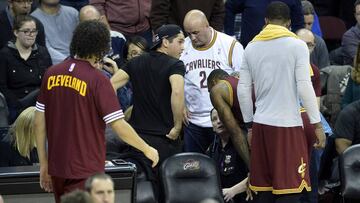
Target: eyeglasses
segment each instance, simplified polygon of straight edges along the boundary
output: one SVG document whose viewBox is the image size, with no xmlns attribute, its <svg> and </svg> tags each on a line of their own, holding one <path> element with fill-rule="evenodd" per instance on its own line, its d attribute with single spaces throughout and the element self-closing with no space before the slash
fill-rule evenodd
<svg viewBox="0 0 360 203">
<path fill-rule="evenodd" d="M 32 4 L 33 2 L 33 0 L 14 0 L 12 1 L 20 4 L 20 3 L 27 4 L 25 3 L 29 4 Z"/>
<path fill-rule="evenodd" d="M 37 35 L 38 34 L 38 30 L 19 30 L 19 32 L 23 32 L 24 34 L 28 36 L 33 35 Z"/>
<path fill-rule="evenodd" d="M 308 48 L 313 49 L 314 48 L 316 44 L 311 42 L 307 42 L 306 45 L 307 43 Z"/>
</svg>

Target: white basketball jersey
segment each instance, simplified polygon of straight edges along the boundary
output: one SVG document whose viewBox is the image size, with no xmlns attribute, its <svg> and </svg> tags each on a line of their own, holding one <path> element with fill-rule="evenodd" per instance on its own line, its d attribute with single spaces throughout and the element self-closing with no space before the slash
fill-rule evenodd
<svg viewBox="0 0 360 203">
<path fill-rule="evenodd" d="M 201 48 L 194 48 L 188 36 L 185 40 L 184 50 L 180 58 L 184 63 L 186 70 L 184 78 L 185 78 L 185 98 L 186 106 L 191 114 L 190 117 L 190 122 L 201 127 L 211 127 L 210 110 L 213 108 L 210 99 L 209 93 L 207 87 L 207 78 L 212 71 L 216 69 L 222 69 L 229 73 L 229 74 L 235 71 L 239 71 L 244 51 L 242 45 L 233 38 L 225 34 L 212 29 L 213 31 L 211 43 L 207 47 Z"/>
</svg>

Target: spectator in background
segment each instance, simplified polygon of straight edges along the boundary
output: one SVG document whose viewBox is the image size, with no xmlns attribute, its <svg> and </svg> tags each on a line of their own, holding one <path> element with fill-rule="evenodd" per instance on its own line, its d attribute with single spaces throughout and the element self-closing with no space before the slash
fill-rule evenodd
<svg viewBox="0 0 360 203">
<path fill-rule="evenodd" d="M 149 51 L 149 48 L 146 39 L 140 36 L 133 36 L 128 39 L 124 52 L 125 62 L 129 61 L 135 57 L 139 56 Z M 126 120 L 130 119 L 132 108 L 132 99 L 133 95 L 131 83 L 129 81 L 127 84 L 117 90 L 119 101 L 121 105 L 125 111 L 125 118 Z"/>
<path fill-rule="evenodd" d="M 19 116 L 10 128 L 7 134 L 0 142 L 0 167 L 2 167 L 32 165 L 39 163 L 38 157 L 36 149 L 35 134 L 33 126 L 34 124 L 35 107 L 27 107 Z"/>
<path fill-rule="evenodd" d="M 90 0 L 90 4 L 96 7 L 100 11 L 101 15 L 104 15 L 110 24 L 111 29 L 118 32 L 124 34 L 127 38 L 132 36 L 137 35 L 144 37 L 150 45 L 152 42 L 152 32 L 150 26 L 150 21 L 149 21 L 151 5 L 151 0 Z"/>
<path fill-rule="evenodd" d="M 124 55 L 126 40 L 124 36 L 124 35 L 119 32 L 111 30 L 111 28 L 105 16 L 100 14 L 100 12 L 94 6 L 90 5 L 86 5 L 80 10 L 79 17 L 80 22 L 87 20 L 98 20 L 106 25 L 110 31 L 111 40 L 111 44 L 109 52 L 105 55 L 110 58 L 114 60 L 119 64 L 122 64 L 124 61 L 123 55 Z M 111 76 L 114 73 L 110 71 Z"/>
<path fill-rule="evenodd" d="M 0 49 L 5 46 L 7 45 L 8 41 L 12 40 L 15 38 L 13 30 L 14 22 L 16 16 L 19 15 L 27 15 L 29 14 L 31 10 L 31 6 L 33 2 L 32 0 L 8 0 L 7 2 L 7 6 L 4 11 L 3 9 L 0 13 L 0 26 L 1 30 L 0 35 Z M 45 39 L 44 28 L 42 24 L 39 20 L 35 19 L 36 25 L 38 32 L 38 33 L 36 37 L 36 43 L 42 46 L 45 46 Z"/>
<path fill-rule="evenodd" d="M 218 113 L 216 109 L 212 109 L 210 114 L 212 123 L 213 129 L 215 133 L 215 138 L 213 142 L 208 149 L 207 153 L 216 163 L 220 173 L 221 188 L 226 188 L 224 191 L 226 197 L 226 193 L 230 197 L 226 200 L 234 199 L 233 203 L 245 203 L 245 195 L 237 195 L 232 191 L 231 187 L 242 181 L 247 178 L 248 173 L 248 169 L 245 163 L 238 154 L 234 147 L 232 142 L 230 138 L 230 135 L 226 127 L 220 119 Z M 245 191 L 247 187 L 246 185 L 247 181 L 242 183 L 244 191 Z"/>
<path fill-rule="evenodd" d="M 51 66 L 51 61 L 50 56 L 46 48 L 36 44 L 35 39 L 38 32 L 34 17 L 20 15 L 15 18 L 13 34 L 17 37 L 15 41 L 11 41 L 4 47 L 0 51 L 0 90 L 4 95 L 7 101 L 7 104 L 9 108 L 9 123 L 14 122 L 16 118 L 20 113 L 21 111 L 30 106 L 34 106 L 36 101 L 37 94 L 41 84 L 42 78 L 47 68 Z"/>
<path fill-rule="evenodd" d="M 60 0 L 60 4 L 67 6 L 69 6 L 74 8 L 79 11 L 80 11 L 81 8 L 89 4 L 89 0 Z"/>
<path fill-rule="evenodd" d="M 360 130 L 359 126 L 360 120 L 360 101 L 358 100 L 346 106 L 340 113 L 336 121 L 335 127 L 334 130 L 336 150 L 337 150 L 338 154 L 342 154 L 346 149 L 352 145 L 359 144 L 360 144 Z"/>
<path fill-rule="evenodd" d="M 243 48 L 241 44 L 234 38 L 216 30 L 210 26 L 205 14 L 199 10 L 191 10 L 186 15 L 184 21 L 185 32 L 189 35 L 185 40 L 185 48 L 180 59 L 184 62 L 186 70 L 185 75 L 185 100 L 186 108 L 184 121 L 185 125 L 184 134 L 184 151 L 189 152 L 194 152 L 205 153 L 213 138 L 213 132 L 210 117 L 210 110 L 213 108 L 210 99 L 207 83 L 207 78 L 214 69 L 221 69 L 229 73 L 239 70 L 242 62 Z M 242 148 L 237 143 L 235 147 Z"/>
<path fill-rule="evenodd" d="M 69 193 L 62 196 L 61 199 L 61 203 L 94 203 L 91 198 L 90 196 L 87 192 L 79 190 L 75 190 L 75 191 Z"/>
<path fill-rule="evenodd" d="M 320 69 L 330 65 L 328 50 L 326 45 L 323 39 L 315 33 L 314 34 L 315 40 L 314 47 L 312 47 L 312 50 L 310 56 L 310 62 L 315 65 Z M 305 29 L 312 30 L 314 24 L 314 20 L 316 15 L 315 11 L 312 5 L 309 1 L 302 1 L 302 11 L 304 16 L 305 28 Z"/>
<path fill-rule="evenodd" d="M 226 10 L 225 23 L 225 33 L 234 36 L 234 26 L 235 14 L 242 13 L 241 26 L 241 33 L 240 42 L 245 48 L 249 42 L 261 31 L 265 23 L 265 14 L 266 8 L 268 4 L 275 0 L 227 0 L 225 6 Z M 291 31 L 295 32 L 304 26 L 304 21 L 303 16 L 301 10 L 301 4 L 299 0 L 279 0 L 287 4 L 291 11 Z"/>
<path fill-rule="evenodd" d="M 72 7 L 64 6 L 59 4 L 59 0 L 40 0 L 40 7 L 35 10 L 31 15 L 37 18 L 41 21 L 44 26 L 45 30 L 46 46 L 50 54 L 52 61 L 54 65 L 59 63 L 69 56 L 70 56 L 70 48 L 69 48 L 73 32 L 78 23 L 78 11 Z"/>
<path fill-rule="evenodd" d="M 341 46 L 342 46 L 344 62 L 344 65 L 353 65 L 354 58 L 356 54 L 358 45 L 360 41 L 360 0 L 357 0 L 354 5 L 355 9 L 355 13 L 354 14 L 355 17 L 357 22 L 355 26 L 351 27 L 349 30 L 344 33 L 342 40 Z"/>
<path fill-rule="evenodd" d="M 99 173 L 92 176 L 87 179 L 85 183 L 85 189 L 90 195 L 93 201 L 93 203 L 113 203 L 115 202 L 115 198 L 114 183 L 112 179 L 109 175 L 103 173 Z"/>
<path fill-rule="evenodd" d="M 218 31 L 222 32 L 224 27 L 224 0 L 199 0 L 195 1 L 191 0 L 175 0 L 171 1 L 167 0 L 152 0 L 152 5 L 150 19 L 153 30 L 155 30 L 162 25 L 167 24 L 174 24 L 178 25 L 183 28 L 183 23 L 185 15 L 191 10 L 196 9 L 201 10 L 205 15 L 211 27 Z"/>
<path fill-rule="evenodd" d="M 139 36 L 134 36 L 128 39 L 130 40 L 127 41 L 125 50 L 124 55 L 127 61 L 137 56 L 139 56 L 145 52 L 147 52 L 149 51 L 149 47 L 147 42 L 143 37 Z"/>
<path fill-rule="evenodd" d="M 304 18 L 305 24 L 305 28 L 307 23 L 309 26 L 311 23 L 311 31 L 315 34 L 321 37 L 322 37 L 322 33 L 319 21 L 318 15 L 317 15 L 313 6 L 311 2 L 307 0 L 301 0 L 302 5 L 303 9 L 303 14 L 305 15 L 304 12 L 304 4 L 303 2 L 307 1 L 310 5 L 312 8 L 313 12 L 312 14 L 313 16 L 304 16 Z M 305 18 L 308 17 L 309 20 L 306 20 Z M 306 2 L 305 4 L 307 4 Z"/>
<path fill-rule="evenodd" d="M 342 101 L 341 107 L 342 109 L 346 107 L 349 104 L 355 101 L 360 100 L 360 61 L 357 60 L 357 58 L 355 58 L 354 63 L 354 67 L 351 72 L 351 75 L 348 81 Z M 357 57 L 359 57 L 360 53 L 358 53 Z M 360 52 L 360 50 L 357 51 Z"/>
</svg>

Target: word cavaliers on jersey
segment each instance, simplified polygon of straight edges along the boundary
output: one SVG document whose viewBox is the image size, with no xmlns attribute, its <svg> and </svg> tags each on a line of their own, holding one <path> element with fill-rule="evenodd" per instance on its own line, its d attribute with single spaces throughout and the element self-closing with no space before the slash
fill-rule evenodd
<svg viewBox="0 0 360 203">
<path fill-rule="evenodd" d="M 207 78 L 214 69 L 222 69 L 230 74 L 235 71 L 239 71 L 241 65 L 243 52 L 243 46 L 232 37 L 220 32 L 218 32 L 212 29 L 212 39 L 208 46 L 199 48 L 194 48 L 189 37 L 185 39 L 184 51 L 180 59 L 184 62 L 186 70 L 184 78 L 185 78 L 185 100 L 187 108 L 191 114 L 189 120 L 196 125 L 203 127 L 211 127 L 210 114 L 212 107 L 207 86 Z"/>
</svg>

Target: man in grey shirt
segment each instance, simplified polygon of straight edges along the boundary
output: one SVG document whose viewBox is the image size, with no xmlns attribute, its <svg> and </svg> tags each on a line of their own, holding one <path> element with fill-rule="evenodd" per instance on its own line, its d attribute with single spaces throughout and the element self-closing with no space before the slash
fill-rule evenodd
<svg viewBox="0 0 360 203">
<path fill-rule="evenodd" d="M 59 4 L 59 0 L 40 0 L 40 7 L 35 10 L 31 15 L 35 17 L 41 21 L 45 28 L 45 32 L 46 46 L 50 54 L 52 61 L 53 65 L 58 64 L 70 55 L 69 48 L 73 32 L 78 23 L 78 11 L 71 7 L 64 6 Z"/>
</svg>

